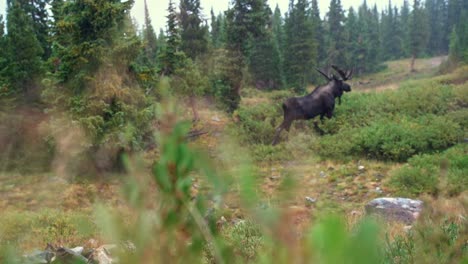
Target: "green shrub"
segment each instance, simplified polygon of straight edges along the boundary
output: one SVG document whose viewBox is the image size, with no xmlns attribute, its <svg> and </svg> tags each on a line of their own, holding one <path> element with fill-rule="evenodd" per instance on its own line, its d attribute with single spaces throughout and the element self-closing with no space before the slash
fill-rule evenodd
<svg viewBox="0 0 468 264">
<path fill-rule="evenodd" d="M 248 143 L 253 144 L 271 144 L 274 137 L 276 125 L 281 117 L 278 114 L 278 107 L 274 105 L 268 104 L 259 104 L 254 106 L 244 107 L 239 108 L 234 115 L 239 119 L 238 127 L 240 134 L 242 140 Z"/>
<path fill-rule="evenodd" d="M 429 154 L 417 155 L 408 160 L 408 163 L 393 173 L 390 183 L 401 194 L 415 196 L 425 193 L 430 194 L 436 194 L 442 190 L 446 191 L 448 195 L 456 195 L 468 189 L 468 178 L 465 176 L 468 175 L 468 158 L 467 154 L 468 150 L 465 145 L 459 145 L 442 153 L 430 155 Z M 442 175 L 447 178 L 441 178 Z M 442 183 L 446 186 L 441 186 Z"/>
</svg>

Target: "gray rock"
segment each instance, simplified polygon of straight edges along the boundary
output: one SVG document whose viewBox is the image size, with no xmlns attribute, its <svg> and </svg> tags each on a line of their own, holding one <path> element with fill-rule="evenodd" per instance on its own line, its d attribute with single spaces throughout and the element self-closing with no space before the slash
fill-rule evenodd
<svg viewBox="0 0 468 264">
<path fill-rule="evenodd" d="M 413 223 L 418 217 L 423 207 L 423 202 L 419 200 L 415 200 L 406 198 L 397 198 L 385 197 L 383 198 L 378 198 L 371 201 L 365 206 L 366 213 L 369 214 L 378 215 L 382 216 L 385 220 L 402 222 L 408 224 Z"/>
<path fill-rule="evenodd" d="M 24 259 L 23 263 L 34 264 L 50 263 L 55 257 L 55 255 L 53 252 L 46 250 L 44 251 L 36 250 L 28 254 L 24 255 L 23 258 Z"/>
<path fill-rule="evenodd" d="M 320 175 L 319 173 L 320 177 L 326 177 L 326 175 L 324 171 L 320 171 Z"/>
<path fill-rule="evenodd" d="M 218 118 L 220 117 L 215 116 L 213 118 L 212 116 L 212 121 L 218 122 L 222 121 Z"/>
<path fill-rule="evenodd" d="M 309 206 L 315 203 L 317 200 L 311 197 L 306 196 L 305 198 L 306 202 L 306 205 L 310 205 Z"/>
<path fill-rule="evenodd" d="M 76 253 L 75 251 L 68 248 L 63 247 L 59 247 L 55 252 L 56 256 L 55 260 L 50 263 L 70 264 L 73 264 L 88 263 L 88 261 L 85 257 L 80 254 Z"/>
<path fill-rule="evenodd" d="M 362 172 L 365 170 L 365 167 L 361 165 L 359 165 L 358 168 L 359 171 Z"/>
</svg>

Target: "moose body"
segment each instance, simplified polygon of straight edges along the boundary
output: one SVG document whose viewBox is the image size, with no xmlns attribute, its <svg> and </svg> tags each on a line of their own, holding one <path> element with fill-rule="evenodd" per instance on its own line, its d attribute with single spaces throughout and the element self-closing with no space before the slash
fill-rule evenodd
<svg viewBox="0 0 468 264">
<path fill-rule="evenodd" d="M 275 145 L 278 143 L 279 136 L 282 130 L 285 129 L 289 132 L 290 126 L 294 120 L 307 120 L 312 119 L 318 115 L 323 122 L 324 117 L 331 118 L 335 107 L 335 98 L 339 98 L 339 103 L 341 103 L 341 97 L 343 93 L 351 91 L 351 86 L 344 81 L 351 79 L 352 71 L 344 72 L 339 69 L 335 66 L 331 66 L 341 75 L 342 79 L 340 79 L 333 75 L 329 76 L 318 70 L 321 74 L 327 78 L 328 82 L 326 85 L 320 86 L 309 94 L 303 97 L 295 97 L 287 99 L 282 105 L 284 116 L 284 120 L 276 130 L 275 136 L 272 144 Z M 317 129 L 319 129 L 317 123 L 313 123 Z"/>
</svg>

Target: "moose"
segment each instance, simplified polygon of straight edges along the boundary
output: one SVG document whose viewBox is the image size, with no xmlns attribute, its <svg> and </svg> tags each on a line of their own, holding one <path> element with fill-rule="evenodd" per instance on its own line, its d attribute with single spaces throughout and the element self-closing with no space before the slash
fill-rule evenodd
<svg viewBox="0 0 468 264">
<path fill-rule="evenodd" d="M 318 87 L 309 94 L 303 97 L 298 97 L 288 98 L 282 105 L 284 114 L 283 121 L 277 129 L 273 140 L 272 145 L 277 145 L 281 131 L 284 129 L 289 132 L 290 126 L 294 120 L 309 120 L 319 115 L 322 123 L 325 117 L 332 118 L 335 105 L 335 98 L 338 98 L 339 105 L 341 102 L 341 97 L 344 92 L 351 92 L 351 86 L 344 82 L 351 79 L 353 71 L 351 70 L 345 72 L 335 65 L 331 67 L 338 73 L 341 78 L 338 77 L 333 74 L 329 75 L 319 69 L 315 69 L 326 78 L 328 82 L 327 84 Z M 318 126 L 316 121 L 314 125 L 316 129 L 323 132 Z"/>
</svg>

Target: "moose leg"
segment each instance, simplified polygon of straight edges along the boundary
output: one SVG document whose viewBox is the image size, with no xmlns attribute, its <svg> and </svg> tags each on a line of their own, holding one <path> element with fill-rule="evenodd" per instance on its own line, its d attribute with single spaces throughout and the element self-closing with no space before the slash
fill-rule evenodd
<svg viewBox="0 0 468 264">
<path fill-rule="evenodd" d="M 314 127 L 317 132 L 321 135 L 324 135 L 325 134 L 323 130 L 318 126 L 318 121 L 314 121 Z M 320 120 L 322 124 L 324 120 L 324 115 L 322 115 L 324 114 L 320 115 Z"/>
<path fill-rule="evenodd" d="M 279 137 L 282 130 L 283 130 L 284 120 L 283 122 L 276 130 L 274 138 L 272 144 L 273 146 L 277 144 L 278 142 Z"/>
<path fill-rule="evenodd" d="M 280 134 L 283 129 L 286 129 L 287 132 L 289 132 L 292 122 L 293 121 L 289 119 L 285 119 L 281 124 L 276 130 L 275 136 L 273 141 L 272 144 L 273 146 L 277 144 L 279 139 Z"/>
</svg>

